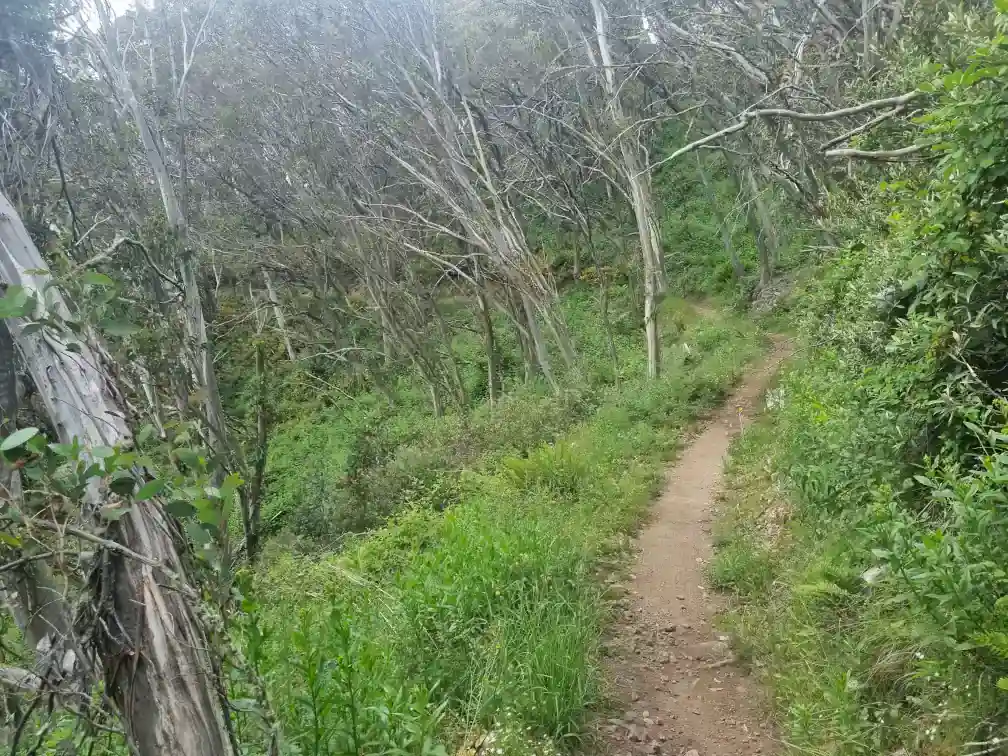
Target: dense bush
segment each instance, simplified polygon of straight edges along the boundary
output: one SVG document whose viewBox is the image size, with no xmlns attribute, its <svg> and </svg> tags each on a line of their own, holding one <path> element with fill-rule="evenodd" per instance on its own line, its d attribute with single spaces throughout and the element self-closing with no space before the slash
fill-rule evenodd
<svg viewBox="0 0 1008 756">
<path fill-rule="evenodd" d="M 787 535 L 774 543 L 786 555 L 766 563 L 766 525 L 743 496 L 732 499 L 739 519 L 727 536 L 712 574 L 747 598 L 733 617 L 737 633 L 769 667 L 790 730 L 789 741 L 818 753 L 880 753 L 902 748 L 924 753 L 996 753 L 1008 727 L 1008 419 L 1005 398 L 1008 387 L 1008 78 L 1008 16 L 951 18 L 945 32 L 975 50 L 962 65 L 932 70 L 923 88 L 935 92 L 936 104 L 921 120 L 936 147 L 924 168 L 900 171 L 866 215 L 888 214 L 888 228 L 878 235 L 869 228 L 826 264 L 807 294 L 804 333 L 812 352 L 784 377 L 772 430 L 738 448 L 737 475 L 767 452 L 794 509 Z M 752 483 L 775 495 L 770 479 Z"/>
</svg>

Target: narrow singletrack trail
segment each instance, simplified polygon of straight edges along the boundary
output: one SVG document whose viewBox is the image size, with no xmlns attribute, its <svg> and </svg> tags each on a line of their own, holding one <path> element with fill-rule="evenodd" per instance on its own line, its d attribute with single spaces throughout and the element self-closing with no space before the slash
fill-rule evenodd
<svg viewBox="0 0 1008 756">
<path fill-rule="evenodd" d="M 715 500 L 722 484 L 724 461 L 731 441 L 757 411 L 765 389 L 787 353 L 787 343 L 777 340 L 771 355 L 752 369 L 743 382 L 706 423 L 667 473 L 664 491 L 654 505 L 651 519 L 636 539 L 637 554 L 624 585 L 627 589 L 620 616 L 607 643 L 609 692 L 626 713 L 599 723 L 606 752 L 615 756 L 634 754 L 668 754 L 672 756 L 772 756 L 776 751 L 765 696 L 758 683 L 735 661 L 726 638 L 711 625 L 724 599 L 705 585 L 704 569 L 712 555 L 711 525 Z"/>
</svg>

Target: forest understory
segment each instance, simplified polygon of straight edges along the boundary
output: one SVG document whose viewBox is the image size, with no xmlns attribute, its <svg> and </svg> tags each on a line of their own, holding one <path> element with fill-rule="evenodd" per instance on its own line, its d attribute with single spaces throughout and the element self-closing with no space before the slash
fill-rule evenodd
<svg viewBox="0 0 1008 756">
<path fill-rule="evenodd" d="M 12 755 L 249 756 L 552 756 L 561 754 L 995 756 L 1008 752 L 1008 3 L 937 0 L 644 0 L 289 0 L 0 0 L 0 747 Z"/>
</svg>

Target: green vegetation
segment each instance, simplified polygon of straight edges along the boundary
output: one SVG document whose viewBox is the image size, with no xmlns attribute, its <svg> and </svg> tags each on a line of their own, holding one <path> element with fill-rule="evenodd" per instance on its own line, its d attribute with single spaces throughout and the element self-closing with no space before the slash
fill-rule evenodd
<svg viewBox="0 0 1008 756">
<path fill-rule="evenodd" d="M 735 598 L 724 620 L 743 655 L 771 686 L 786 745 L 815 756 L 1008 755 L 1008 2 L 951 4 L 941 0 L 801 0 L 641 6 L 624 0 L 508 3 L 150 0 L 114 19 L 102 1 L 84 23 L 74 2 L 30 0 L 0 11 L 0 633 L 0 747 L 12 753 L 264 756 L 555 756 L 580 752 L 602 701 L 601 640 L 610 616 L 603 575 L 618 565 L 689 425 L 715 405 L 768 344 L 767 331 L 789 330 L 797 348 L 767 398 L 767 412 L 734 444 L 711 581 Z"/>
<path fill-rule="evenodd" d="M 1008 712 L 1008 424 L 1008 299 L 1008 248 L 1005 233 L 1008 158 L 1005 125 L 1008 114 L 1008 17 L 964 14 L 946 23 L 951 49 L 967 50 L 966 59 L 928 70 L 923 89 L 935 92 L 936 104 L 921 120 L 935 145 L 933 159 L 921 168 L 902 171 L 873 198 L 868 220 L 836 255 L 823 262 L 794 302 L 802 348 L 771 396 L 769 416 L 736 444 L 721 544 L 711 576 L 740 597 L 728 620 L 740 643 L 765 671 L 781 709 L 785 740 L 803 752 L 840 754 L 913 753 L 999 753 Z"/>
<path fill-rule="evenodd" d="M 601 565 L 620 556 L 659 481 L 662 464 L 676 450 L 683 427 L 701 411 L 714 405 L 762 348 L 758 330 L 740 318 L 699 314 L 686 302 L 669 300 L 664 311 L 668 342 L 664 377 L 656 383 L 643 381 L 644 364 L 628 335 L 620 350 L 626 369 L 623 388 L 589 385 L 556 398 L 532 389 L 508 395 L 494 411 L 482 405 L 471 413 L 434 420 L 420 417 L 415 428 L 375 429 L 389 446 L 380 476 L 397 513 L 390 523 L 363 537 L 344 538 L 339 552 L 296 556 L 283 547 L 282 536 L 267 553 L 268 562 L 249 579 L 248 594 L 256 604 L 242 630 L 246 653 L 265 682 L 287 737 L 312 754 L 370 752 L 443 753 L 443 745 L 490 734 L 507 753 L 549 753 L 575 746 L 592 705 L 599 703 L 599 641 L 607 609 L 595 574 Z M 602 363 L 608 359 L 589 290 L 575 289 L 564 302 L 581 335 L 580 347 Z M 392 448 L 392 433 L 404 440 Z M 319 427 L 311 439 L 329 432 Z"/>
</svg>

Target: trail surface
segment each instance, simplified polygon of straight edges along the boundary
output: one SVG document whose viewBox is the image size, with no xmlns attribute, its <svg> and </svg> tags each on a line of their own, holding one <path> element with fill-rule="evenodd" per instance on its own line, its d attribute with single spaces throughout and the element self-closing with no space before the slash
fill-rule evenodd
<svg viewBox="0 0 1008 756">
<path fill-rule="evenodd" d="M 712 554 L 711 527 L 713 504 L 722 483 L 724 459 L 731 441 L 757 409 L 767 385 L 786 353 L 786 345 L 779 341 L 770 357 L 756 367 L 706 424 L 667 474 L 664 491 L 654 506 L 652 518 L 636 539 L 637 557 L 624 586 L 628 589 L 620 618 L 608 643 L 610 694 L 623 705 L 625 713 L 599 724 L 609 754 L 669 754 L 673 756 L 771 756 L 775 751 L 765 698 L 759 686 L 733 658 L 729 644 L 711 625 L 724 600 L 705 585 L 704 568 Z"/>
</svg>

